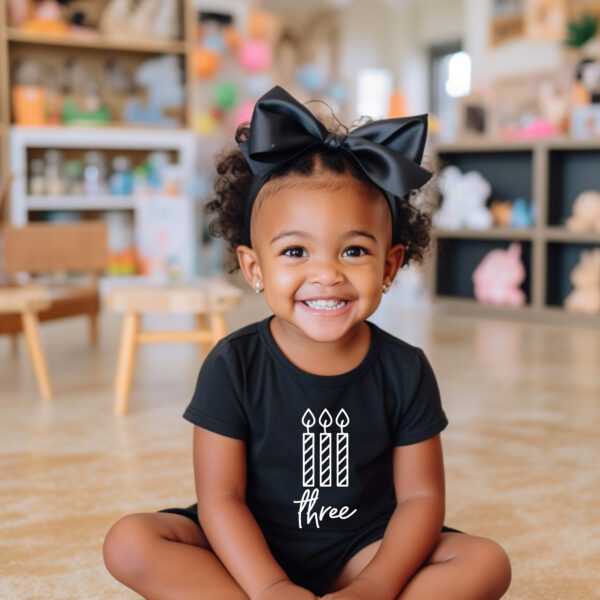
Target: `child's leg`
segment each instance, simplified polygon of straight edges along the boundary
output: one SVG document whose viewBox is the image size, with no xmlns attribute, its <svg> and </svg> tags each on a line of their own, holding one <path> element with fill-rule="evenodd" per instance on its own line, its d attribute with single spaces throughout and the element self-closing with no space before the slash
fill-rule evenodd
<svg viewBox="0 0 600 600">
<path fill-rule="evenodd" d="M 488 539 L 461 533 L 442 533 L 438 544 L 423 566 L 413 577 L 396 600 L 420 600 L 432 598 L 444 598 L 444 600 L 495 600 L 501 598 L 508 588 L 511 578 L 511 569 L 509 560 L 503 549 L 493 541 Z M 348 561 L 332 585 L 331 590 L 338 590 L 350 583 L 370 561 L 375 555 L 382 541 L 377 541 L 364 548 Z"/>
<path fill-rule="evenodd" d="M 109 531 L 104 542 L 103 553 L 106 567 L 113 576 L 148 600 L 161 599 L 219 599 L 244 600 L 248 598 L 213 552 L 200 527 L 190 519 L 181 515 L 165 513 L 140 513 L 127 516 L 119 520 Z"/>
</svg>

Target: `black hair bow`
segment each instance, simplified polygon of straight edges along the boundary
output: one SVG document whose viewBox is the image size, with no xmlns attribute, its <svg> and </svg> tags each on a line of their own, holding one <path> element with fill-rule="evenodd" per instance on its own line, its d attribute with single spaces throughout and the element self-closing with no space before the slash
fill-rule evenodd
<svg viewBox="0 0 600 600">
<path fill-rule="evenodd" d="M 427 136 L 427 115 L 380 120 L 365 124 L 346 134 L 331 132 L 306 108 L 281 87 L 275 86 L 258 100 L 254 108 L 250 126 L 250 136 L 248 141 L 240 142 L 239 147 L 254 175 L 254 181 L 247 201 L 245 218 L 247 242 L 250 246 L 250 218 L 252 206 L 257 193 L 272 173 L 305 153 L 320 146 L 337 149 L 348 154 L 369 179 L 384 192 L 389 203 L 394 224 L 396 223 L 396 204 L 393 197 L 403 197 L 412 190 L 422 187 L 433 175 L 420 166 Z"/>
</svg>

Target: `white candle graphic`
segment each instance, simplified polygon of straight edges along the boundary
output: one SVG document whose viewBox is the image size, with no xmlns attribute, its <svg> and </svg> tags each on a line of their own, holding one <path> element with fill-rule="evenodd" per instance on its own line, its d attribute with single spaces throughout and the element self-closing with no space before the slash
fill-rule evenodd
<svg viewBox="0 0 600 600">
<path fill-rule="evenodd" d="M 319 418 L 319 423 L 323 429 L 323 431 L 320 435 L 320 486 L 329 487 L 332 485 L 332 434 L 326 432 L 327 428 L 331 426 L 333 422 L 333 418 L 327 409 L 323 409 Z"/>
<path fill-rule="evenodd" d="M 348 487 L 349 483 L 349 434 L 342 431 L 349 423 L 349 417 L 345 410 L 341 408 L 336 417 L 336 423 L 339 427 L 341 431 L 336 434 L 336 484 L 341 487 Z"/>
<path fill-rule="evenodd" d="M 309 431 L 316 422 L 316 418 L 309 408 L 304 413 L 301 420 L 303 425 L 306 427 L 306 432 L 303 433 L 302 442 L 303 466 L 303 487 L 311 487 L 315 486 L 315 434 Z"/>
</svg>

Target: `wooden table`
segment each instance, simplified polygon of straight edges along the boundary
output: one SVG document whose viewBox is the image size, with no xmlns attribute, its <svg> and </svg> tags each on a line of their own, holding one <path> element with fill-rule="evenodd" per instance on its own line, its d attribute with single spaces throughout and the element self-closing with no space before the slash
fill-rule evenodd
<svg viewBox="0 0 600 600">
<path fill-rule="evenodd" d="M 149 284 L 112 289 L 108 291 L 105 300 L 107 308 L 124 313 L 119 354 L 115 380 L 115 413 L 121 415 L 127 412 L 132 377 L 137 348 L 138 344 L 177 342 L 191 342 L 198 343 L 203 354 L 207 353 L 227 332 L 225 312 L 240 305 L 243 291 L 220 278 L 202 278 L 188 284 Z M 159 313 L 192 314 L 196 316 L 196 328 L 190 331 L 173 330 L 144 332 L 140 326 L 141 317 L 148 313 Z"/>
<path fill-rule="evenodd" d="M 23 331 L 37 384 L 40 394 L 44 399 L 49 399 L 53 396 L 46 359 L 40 338 L 38 312 L 47 308 L 50 304 L 49 296 L 45 287 L 36 285 L 11 286 L 2 284 L 0 288 L 0 314 L 19 314 L 21 318 Z"/>
</svg>

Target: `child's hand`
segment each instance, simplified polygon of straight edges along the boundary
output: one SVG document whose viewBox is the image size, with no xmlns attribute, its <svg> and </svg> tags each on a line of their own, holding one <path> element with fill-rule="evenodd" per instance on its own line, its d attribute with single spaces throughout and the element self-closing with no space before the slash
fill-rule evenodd
<svg viewBox="0 0 600 600">
<path fill-rule="evenodd" d="M 289 580 L 282 580 L 266 589 L 257 596 L 256 600 L 315 600 L 318 598 L 311 592 L 295 584 Z"/>
<path fill-rule="evenodd" d="M 321 596 L 322 600 L 371 600 L 376 597 L 379 600 L 384 600 L 389 597 L 391 599 L 396 597 L 396 595 L 390 596 L 385 590 L 381 589 L 372 581 L 358 577 L 347 586 L 335 592 Z"/>
</svg>

